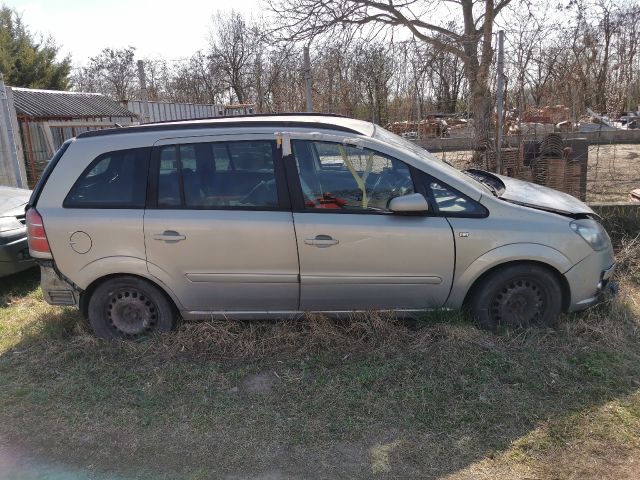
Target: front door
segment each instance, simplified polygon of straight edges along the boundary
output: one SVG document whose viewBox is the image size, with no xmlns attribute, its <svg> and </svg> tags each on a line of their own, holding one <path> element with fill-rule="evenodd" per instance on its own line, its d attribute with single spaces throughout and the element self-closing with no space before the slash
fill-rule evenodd
<svg viewBox="0 0 640 480">
<path fill-rule="evenodd" d="M 294 199 L 294 221 L 299 254 L 301 279 L 300 308 L 305 310 L 400 309 L 421 309 L 443 306 L 452 285 L 455 251 L 452 231 L 447 219 L 429 214 L 413 215 L 394 214 L 387 208 L 390 198 L 415 192 L 413 174 L 408 164 L 372 150 L 323 141 L 292 140 L 293 156 L 288 158 L 289 176 L 299 180 L 292 188 Z"/>
<path fill-rule="evenodd" d="M 155 145 L 152 157 L 149 208 L 145 211 L 144 232 L 149 272 L 173 290 L 186 310 L 206 312 L 213 311 L 289 311 L 298 309 L 298 261 L 293 224 L 280 156 L 272 136 L 227 136 L 221 137 L 196 137 L 164 140 Z"/>
</svg>

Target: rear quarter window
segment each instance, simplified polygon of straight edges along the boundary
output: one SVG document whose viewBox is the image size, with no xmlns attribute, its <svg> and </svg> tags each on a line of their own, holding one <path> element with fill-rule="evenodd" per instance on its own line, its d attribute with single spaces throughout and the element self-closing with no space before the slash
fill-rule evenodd
<svg viewBox="0 0 640 480">
<path fill-rule="evenodd" d="M 79 177 L 68 194 L 63 204 L 64 208 L 144 208 L 145 204 L 150 148 L 138 148 L 105 153 L 96 158 Z"/>
<path fill-rule="evenodd" d="M 68 148 L 72 141 L 73 140 L 68 140 L 61 145 L 61 146 L 50 160 L 44 170 L 41 176 L 32 192 L 31 196 L 28 203 L 28 208 L 36 206 L 38 200 L 53 170 Z"/>
</svg>

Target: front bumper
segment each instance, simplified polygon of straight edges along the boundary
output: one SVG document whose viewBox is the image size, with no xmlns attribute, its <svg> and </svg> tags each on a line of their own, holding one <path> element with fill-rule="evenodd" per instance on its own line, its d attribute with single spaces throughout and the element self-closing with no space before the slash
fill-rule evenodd
<svg viewBox="0 0 640 480">
<path fill-rule="evenodd" d="M 602 294 L 610 283 L 612 277 L 615 271 L 615 261 L 612 250 L 606 250 L 602 252 L 595 252 L 590 255 L 572 267 L 569 271 L 565 272 L 565 278 L 567 279 L 571 293 L 571 299 L 568 311 L 570 312 L 583 310 L 599 302 L 602 298 Z"/>
<path fill-rule="evenodd" d="M 29 252 L 26 234 L 21 234 L 9 236 L 0 236 L 0 277 L 10 275 L 30 268 L 36 265 L 33 259 L 29 256 Z"/>
</svg>

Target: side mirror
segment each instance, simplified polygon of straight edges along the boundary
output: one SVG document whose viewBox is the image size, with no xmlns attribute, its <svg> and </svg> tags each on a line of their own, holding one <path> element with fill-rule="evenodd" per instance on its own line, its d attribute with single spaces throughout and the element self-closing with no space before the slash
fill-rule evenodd
<svg viewBox="0 0 640 480">
<path fill-rule="evenodd" d="M 398 213 L 408 213 L 429 212 L 429 204 L 423 195 L 419 193 L 415 193 L 397 197 L 390 200 L 388 207 L 391 211 Z"/>
</svg>

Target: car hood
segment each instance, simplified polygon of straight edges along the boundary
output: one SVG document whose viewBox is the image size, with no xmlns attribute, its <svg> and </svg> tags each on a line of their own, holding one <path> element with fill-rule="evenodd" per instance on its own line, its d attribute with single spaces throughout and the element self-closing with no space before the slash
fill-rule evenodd
<svg viewBox="0 0 640 480">
<path fill-rule="evenodd" d="M 583 217 L 587 215 L 596 217 L 598 216 L 588 205 L 576 198 L 568 194 L 547 187 L 505 176 L 479 170 L 473 170 L 472 172 L 477 175 L 481 175 L 499 182 L 502 184 L 502 188 L 497 188 L 499 198 L 520 205 L 570 216 Z"/>
<path fill-rule="evenodd" d="M 0 186 L 0 217 L 9 216 L 15 216 L 24 214 L 24 209 L 31 195 L 31 190 Z"/>
</svg>

